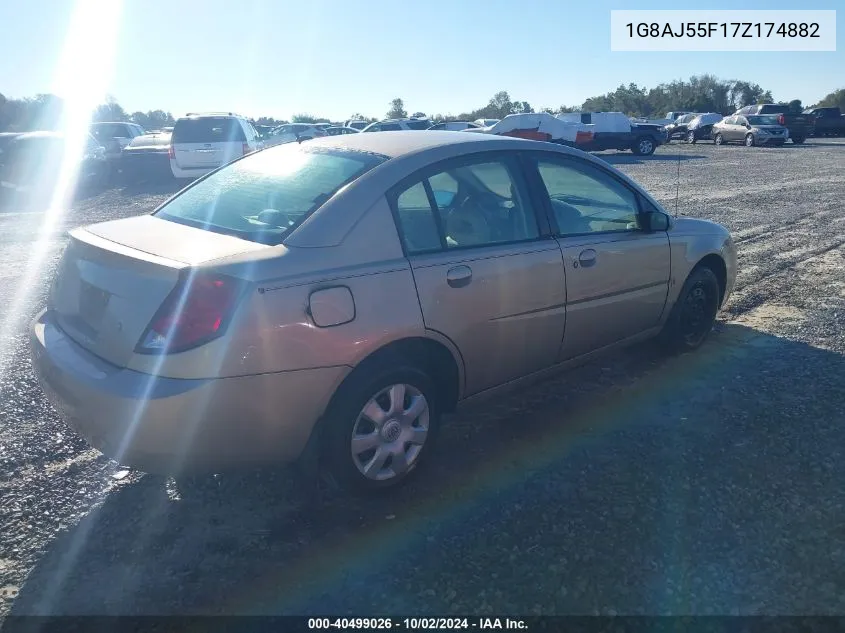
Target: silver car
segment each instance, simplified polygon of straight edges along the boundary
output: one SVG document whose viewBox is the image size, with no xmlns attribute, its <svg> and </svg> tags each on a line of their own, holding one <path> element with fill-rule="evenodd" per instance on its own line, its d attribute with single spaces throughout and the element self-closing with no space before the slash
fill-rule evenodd
<svg viewBox="0 0 845 633">
<path fill-rule="evenodd" d="M 750 148 L 756 145 L 783 146 L 789 137 L 788 129 L 778 123 L 777 115 L 732 115 L 713 125 L 711 133 L 716 145 L 720 145 L 732 142 L 741 142 Z"/>
<path fill-rule="evenodd" d="M 702 344 L 735 283 L 736 246 L 725 227 L 705 220 L 672 217 L 639 185 L 598 158 L 563 146 L 497 136 L 432 131 L 341 135 L 274 147 L 251 154 L 200 179 L 148 215 L 100 223 L 72 231 L 46 306 L 31 325 L 32 360 L 44 391 L 69 422 L 92 445 L 124 465 L 155 473 L 216 472 L 230 466 L 295 462 L 304 454 L 318 454 L 337 481 L 354 488 L 378 488 L 403 482 L 425 458 L 443 415 L 472 397 L 656 335 L 672 350 L 691 350 Z"/>
</svg>

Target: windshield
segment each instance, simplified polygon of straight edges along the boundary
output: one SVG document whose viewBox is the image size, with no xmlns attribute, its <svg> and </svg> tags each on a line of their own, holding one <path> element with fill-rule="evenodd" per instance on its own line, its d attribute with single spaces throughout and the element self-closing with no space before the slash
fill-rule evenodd
<svg viewBox="0 0 845 633">
<path fill-rule="evenodd" d="M 750 125 L 754 126 L 769 125 L 779 125 L 778 118 L 777 116 L 763 115 L 750 115 L 746 117 Z"/>
<path fill-rule="evenodd" d="M 162 206 L 154 215 L 160 218 L 267 244 L 279 244 L 289 232 L 332 197 L 337 191 L 386 159 L 376 155 L 346 150 L 306 150 L 294 144 L 269 149 L 241 159 L 201 180 Z"/>
</svg>

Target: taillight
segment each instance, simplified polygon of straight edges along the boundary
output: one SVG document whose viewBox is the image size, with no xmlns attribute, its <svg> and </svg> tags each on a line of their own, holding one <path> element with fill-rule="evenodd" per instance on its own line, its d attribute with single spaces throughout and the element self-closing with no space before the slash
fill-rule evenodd
<svg viewBox="0 0 845 633">
<path fill-rule="evenodd" d="M 135 352 L 144 354 L 177 353 L 202 345 L 223 335 L 236 306 L 242 287 L 237 280 L 221 275 L 190 274 L 182 278 L 160 307 L 136 346 Z"/>
<path fill-rule="evenodd" d="M 785 126 L 785 118 L 783 114 L 780 114 L 778 117 L 778 123 L 783 126 L 784 124 Z"/>
<path fill-rule="evenodd" d="M 169 159 L 173 159 L 175 158 L 175 154 L 173 145 L 171 144 L 168 149 L 168 155 Z"/>
<path fill-rule="evenodd" d="M 250 150 L 248 143 L 244 142 L 242 145 L 242 151 L 243 155 L 249 154 Z"/>
</svg>

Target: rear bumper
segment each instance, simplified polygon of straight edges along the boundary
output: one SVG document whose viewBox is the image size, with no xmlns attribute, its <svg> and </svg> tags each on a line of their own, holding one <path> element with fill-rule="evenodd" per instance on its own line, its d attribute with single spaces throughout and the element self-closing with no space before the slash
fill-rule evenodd
<svg viewBox="0 0 845 633">
<path fill-rule="evenodd" d="M 159 377 L 116 367 L 85 351 L 56 326 L 49 312 L 42 312 L 33 322 L 30 334 L 31 352 L 33 367 L 44 392 L 66 421 L 91 445 L 121 464 L 148 472 L 162 474 L 197 471 L 212 471 L 293 462 L 301 455 L 316 423 L 349 368 L 335 367 L 228 378 L 188 380 Z"/>
</svg>

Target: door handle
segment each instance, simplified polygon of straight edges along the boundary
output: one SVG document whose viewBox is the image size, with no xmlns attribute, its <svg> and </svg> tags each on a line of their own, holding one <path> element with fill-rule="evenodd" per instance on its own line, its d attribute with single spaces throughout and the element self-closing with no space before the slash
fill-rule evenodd
<svg viewBox="0 0 845 633">
<path fill-rule="evenodd" d="M 472 271 L 470 267 L 464 265 L 460 265 L 452 268 L 447 271 L 446 277 L 448 285 L 454 288 L 460 288 L 468 285 L 472 279 Z"/>
<path fill-rule="evenodd" d="M 594 249 L 586 249 L 580 253 L 578 259 L 578 263 L 583 267 L 588 267 L 593 266 L 596 262 L 597 254 Z"/>
</svg>

